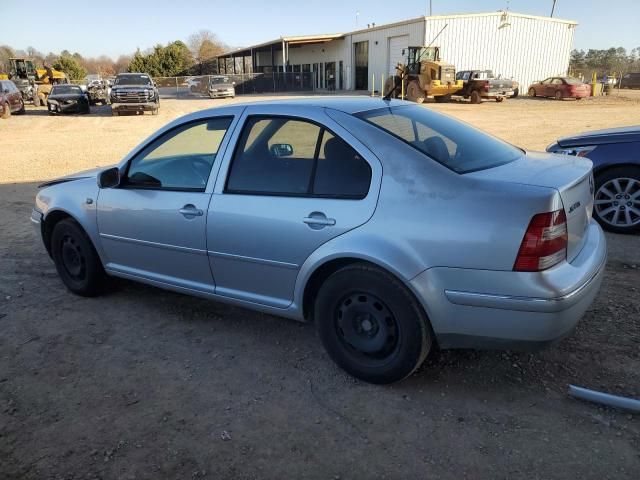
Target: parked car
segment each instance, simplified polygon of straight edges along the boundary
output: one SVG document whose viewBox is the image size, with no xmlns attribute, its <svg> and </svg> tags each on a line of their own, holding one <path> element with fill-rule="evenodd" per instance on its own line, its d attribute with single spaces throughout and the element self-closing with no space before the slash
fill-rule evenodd
<svg viewBox="0 0 640 480">
<path fill-rule="evenodd" d="M 111 89 L 108 85 L 107 82 L 101 79 L 96 79 L 94 78 L 87 83 L 86 91 L 88 95 L 89 99 L 91 105 L 96 105 L 97 103 L 101 103 L 105 105 L 109 103 Z"/>
<path fill-rule="evenodd" d="M 123 112 L 143 113 L 149 110 L 153 115 L 157 115 L 160 104 L 159 93 L 149 74 L 143 73 L 123 73 L 117 75 L 111 89 L 110 98 L 112 113 L 115 117 Z"/>
<path fill-rule="evenodd" d="M 586 132 L 582 134 L 562 138 L 548 147 L 546 151 L 588 158 L 592 161 L 595 181 L 594 190 L 595 198 L 593 215 L 605 229 L 619 233 L 632 233 L 640 231 L 640 126 L 636 126 Z"/>
<path fill-rule="evenodd" d="M 552 97 L 558 100 L 562 100 L 566 98 L 574 98 L 577 100 L 590 96 L 591 92 L 591 86 L 573 77 L 550 77 L 540 82 L 537 82 L 531 85 L 528 92 L 530 97 Z"/>
<path fill-rule="evenodd" d="M 640 88 L 640 72 L 632 72 L 624 75 L 620 80 L 620 88 L 635 89 Z"/>
<path fill-rule="evenodd" d="M 464 85 L 462 89 L 455 93 L 455 95 L 462 96 L 466 99 L 469 98 L 472 103 L 476 104 L 480 103 L 482 99 L 495 99 L 498 103 L 509 97 L 514 96 L 514 84 L 513 80 L 501 78 L 496 78 L 491 70 L 466 70 L 457 72 L 456 76 L 456 80 L 462 80 Z"/>
<path fill-rule="evenodd" d="M 22 94 L 11 80 L 0 80 L 0 118 L 7 119 L 14 113 L 21 114 L 25 112 L 25 106 Z"/>
<path fill-rule="evenodd" d="M 89 114 L 90 110 L 89 99 L 87 93 L 83 92 L 79 85 L 67 84 L 62 84 L 58 85 L 54 85 L 47 98 L 47 106 L 49 115 L 67 113 L 74 113 Z"/>
<path fill-rule="evenodd" d="M 226 97 L 231 98 L 235 98 L 235 82 L 233 82 L 226 76 L 220 76 L 216 75 L 210 77 L 208 87 L 208 93 L 210 98 L 224 98 Z"/>
<path fill-rule="evenodd" d="M 107 274 L 295 319 L 313 321 L 330 358 L 352 375 L 369 382 L 386 383 L 403 379 L 418 367 L 432 348 L 527 348 L 544 346 L 570 333 L 598 292 L 606 259 L 606 241 L 600 226 L 590 218 L 593 199 L 590 160 L 523 151 L 447 116 L 406 101 L 336 97 L 234 105 L 196 112 L 169 123 L 126 156 L 117 166 L 84 172 L 42 184 L 31 218 L 65 285 L 76 294 L 88 296 L 99 294 Z"/>
</svg>

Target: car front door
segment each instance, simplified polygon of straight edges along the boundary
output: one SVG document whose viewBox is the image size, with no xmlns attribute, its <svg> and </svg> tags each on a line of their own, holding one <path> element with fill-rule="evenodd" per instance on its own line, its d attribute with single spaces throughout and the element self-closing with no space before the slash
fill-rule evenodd
<svg viewBox="0 0 640 480">
<path fill-rule="evenodd" d="M 373 214 L 379 192 L 382 170 L 379 160 L 350 134 L 319 109 L 307 109 L 303 116 L 298 108 L 275 106 L 248 106 L 241 120 L 242 128 L 237 128 L 233 135 L 234 151 L 228 150 L 216 183 L 209 210 L 207 228 L 209 258 L 216 280 L 216 294 L 284 309 L 292 303 L 295 283 L 300 267 L 317 248 L 334 238 L 365 223 Z"/>
<path fill-rule="evenodd" d="M 164 133 L 144 147 L 122 168 L 121 183 L 118 188 L 100 189 L 97 219 L 101 246 L 106 256 L 105 269 L 117 275 L 142 279 L 161 285 L 170 285 L 192 291 L 213 293 L 215 285 L 207 258 L 206 233 L 207 210 L 213 187 L 215 173 L 219 164 L 216 159 L 219 152 L 223 152 L 228 142 L 228 133 L 234 121 L 233 115 L 201 119 L 182 124 Z"/>
</svg>

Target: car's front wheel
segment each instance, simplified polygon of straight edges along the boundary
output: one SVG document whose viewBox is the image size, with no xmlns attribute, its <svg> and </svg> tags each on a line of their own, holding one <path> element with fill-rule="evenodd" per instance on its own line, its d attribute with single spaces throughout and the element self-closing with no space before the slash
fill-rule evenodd
<svg viewBox="0 0 640 480">
<path fill-rule="evenodd" d="M 417 369 L 431 349 L 432 337 L 427 317 L 414 297 L 400 281 L 385 271 L 366 263 L 359 263 L 342 268 L 331 275 L 320 288 L 315 304 L 315 322 L 321 340 L 330 357 L 343 369 L 353 376 L 370 383 L 385 384 L 404 379 Z"/>
<path fill-rule="evenodd" d="M 607 171 L 595 178 L 594 217 L 606 230 L 618 233 L 634 233 L 640 231 L 640 167 L 619 167 Z"/>
<path fill-rule="evenodd" d="M 536 91 L 533 87 L 531 88 L 530 88 L 528 92 L 528 96 L 532 97 L 536 97 Z"/>
<path fill-rule="evenodd" d="M 91 241 L 79 224 L 69 218 L 56 223 L 51 234 L 51 252 L 57 271 L 63 282 L 73 293 L 83 296 L 94 296 L 100 293 L 104 285 L 106 276 L 101 261 Z"/>
</svg>

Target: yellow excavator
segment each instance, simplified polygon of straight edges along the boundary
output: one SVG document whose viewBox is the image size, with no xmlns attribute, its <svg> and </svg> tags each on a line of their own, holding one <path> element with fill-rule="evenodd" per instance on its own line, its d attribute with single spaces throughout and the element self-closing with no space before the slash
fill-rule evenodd
<svg viewBox="0 0 640 480">
<path fill-rule="evenodd" d="M 19 57 L 9 58 L 8 71 L 5 73 L 0 73 L 0 79 L 9 79 L 13 81 L 22 94 L 24 101 L 32 100 L 36 106 L 46 103 L 46 99 L 51 90 L 53 85 L 61 83 L 68 83 L 68 79 L 64 72 L 59 71 L 51 67 L 36 68 L 32 60 Z M 33 94 L 37 91 L 37 95 Z"/>
<path fill-rule="evenodd" d="M 432 96 L 436 102 L 444 102 L 449 100 L 451 96 L 463 88 L 463 80 L 456 80 L 455 67 L 451 64 L 441 61 L 439 47 L 428 46 L 424 47 L 408 47 L 407 52 L 403 51 L 403 56 L 406 55 L 406 64 L 399 63 L 396 67 L 396 75 L 391 77 L 386 81 L 385 90 L 389 97 L 405 99 L 419 103 L 423 103 L 427 97 Z"/>
</svg>

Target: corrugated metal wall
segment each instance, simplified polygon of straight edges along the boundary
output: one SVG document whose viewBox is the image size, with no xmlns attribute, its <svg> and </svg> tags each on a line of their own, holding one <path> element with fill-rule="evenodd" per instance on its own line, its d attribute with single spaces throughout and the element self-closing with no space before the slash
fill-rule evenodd
<svg viewBox="0 0 640 480">
<path fill-rule="evenodd" d="M 496 14 L 468 17 L 445 17 L 427 18 L 425 41 L 428 45 L 446 23 L 447 27 L 434 43 L 440 46 L 442 59 L 455 65 L 456 70 L 475 69 L 490 69 L 504 77 L 513 78 L 521 84 L 521 93 L 526 94 L 529 84 L 553 75 L 562 75 L 567 73 L 575 25 L 549 19 L 531 18 L 508 14 L 506 21 L 511 25 L 501 29 L 501 12 Z"/>
</svg>

